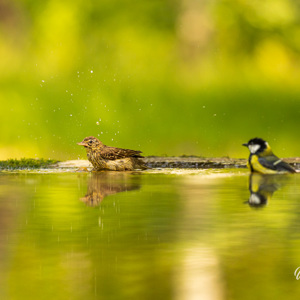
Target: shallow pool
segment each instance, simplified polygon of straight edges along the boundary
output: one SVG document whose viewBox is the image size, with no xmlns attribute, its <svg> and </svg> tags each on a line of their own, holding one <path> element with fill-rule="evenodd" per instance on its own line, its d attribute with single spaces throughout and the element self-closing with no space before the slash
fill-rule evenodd
<svg viewBox="0 0 300 300">
<path fill-rule="evenodd" d="M 286 176 L 250 176 L 246 170 L 170 170 L 126 173 L 106 172 L 96 174 L 71 172 L 59 173 L 0 173 L 0 299 L 7 299 L 194 299 L 297 299 L 300 295 L 300 281 L 296 280 L 294 273 L 300 265 L 300 175 Z"/>
</svg>

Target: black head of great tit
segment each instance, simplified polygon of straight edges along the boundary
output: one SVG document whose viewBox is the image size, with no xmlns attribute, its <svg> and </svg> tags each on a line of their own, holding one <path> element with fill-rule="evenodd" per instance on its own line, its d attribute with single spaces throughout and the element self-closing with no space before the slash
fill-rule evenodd
<svg viewBox="0 0 300 300">
<path fill-rule="evenodd" d="M 272 150 L 267 142 L 260 138 L 255 138 L 246 143 L 242 145 L 248 147 L 250 154 L 248 161 L 248 166 L 251 172 L 256 172 L 264 174 L 290 173 L 295 173 L 296 171 L 287 163 L 283 161 L 273 154 Z"/>
</svg>

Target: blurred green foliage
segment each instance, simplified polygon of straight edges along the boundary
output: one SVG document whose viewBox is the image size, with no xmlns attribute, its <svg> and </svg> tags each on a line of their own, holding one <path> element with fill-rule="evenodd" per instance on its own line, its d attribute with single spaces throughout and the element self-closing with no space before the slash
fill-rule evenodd
<svg viewBox="0 0 300 300">
<path fill-rule="evenodd" d="M 2 105 L 0 116 L 1 120 L 0 159 L 27 157 L 40 157 L 62 159 L 86 158 L 85 151 L 75 144 L 87 136 L 93 135 L 112 146 L 139 149 L 146 155 L 188 155 L 245 157 L 249 155 L 240 144 L 256 136 L 267 139 L 278 156 L 299 156 L 300 146 L 297 140 L 299 123 L 300 27 L 300 5 L 296 1 L 278 0 L 259 1 L 255 0 L 234 1 L 230 0 L 205 1 L 189 0 L 159 0 L 134 2 L 123 0 L 84 1 L 80 0 L 66 1 L 51 0 L 40 2 L 28 0 L 5 0 L 0 2 L 0 98 Z"/>
</svg>

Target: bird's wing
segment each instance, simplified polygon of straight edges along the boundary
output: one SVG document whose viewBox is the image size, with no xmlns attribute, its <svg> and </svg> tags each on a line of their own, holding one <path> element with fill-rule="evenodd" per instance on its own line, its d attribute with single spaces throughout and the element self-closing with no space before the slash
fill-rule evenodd
<svg viewBox="0 0 300 300">
<path fill-rule="evenodd" d="M 293 167 L 292 167 L 287 163 L 278 158 L 277 156 L 273 155 L 271 156 L 269 156 L 259 157 L 258 160 L 261 165 L 267 168 L 277 171 L 281 171 L 286 172 L 295 173 L 295 171 Z"/>
<path fill-rule="evenodd" d="M 112 160 L 124 158 L 129 157 L 136 157 L 141 158 L 144 157 L 140 155 L 141 151 L 132 150 L 128 149 L 117 148 L 113 147 L 107 147 L 107 146 L 102 148 L 100 154 L 102 158 Z"/>
</svg>

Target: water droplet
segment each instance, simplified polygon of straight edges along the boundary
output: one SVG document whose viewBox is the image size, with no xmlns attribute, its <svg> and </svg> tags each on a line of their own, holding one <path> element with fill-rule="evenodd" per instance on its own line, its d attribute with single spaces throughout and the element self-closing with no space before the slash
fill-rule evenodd
<svg viewBox="0 0 300 300">
<path fill-rule="evenodd" d="M 203 108 L 206 108 L 206 106 L 203 106 Z"/>
<path fill-rule="evenodd" d="M 97 121 L 96 124 L 97 125 L 101 124 Z"/>
<path fill-rule="evenodd" d="M 93 70 L 91 70 L 90 73 L 93 73 Z"/>
<path fill-rule="evenodd" d="M 72 117 L 72 114 L 70 114 L 70 117 Z"/>
<path fill-rule="evenodd" d="M 216 117 L 216 114 L 212 115 L 215 117 Z"/>
<path fill-rule="evenodd" d="M 40 80 L 44 83 L 46 81 L 44 80 Z"/>
</svg>

